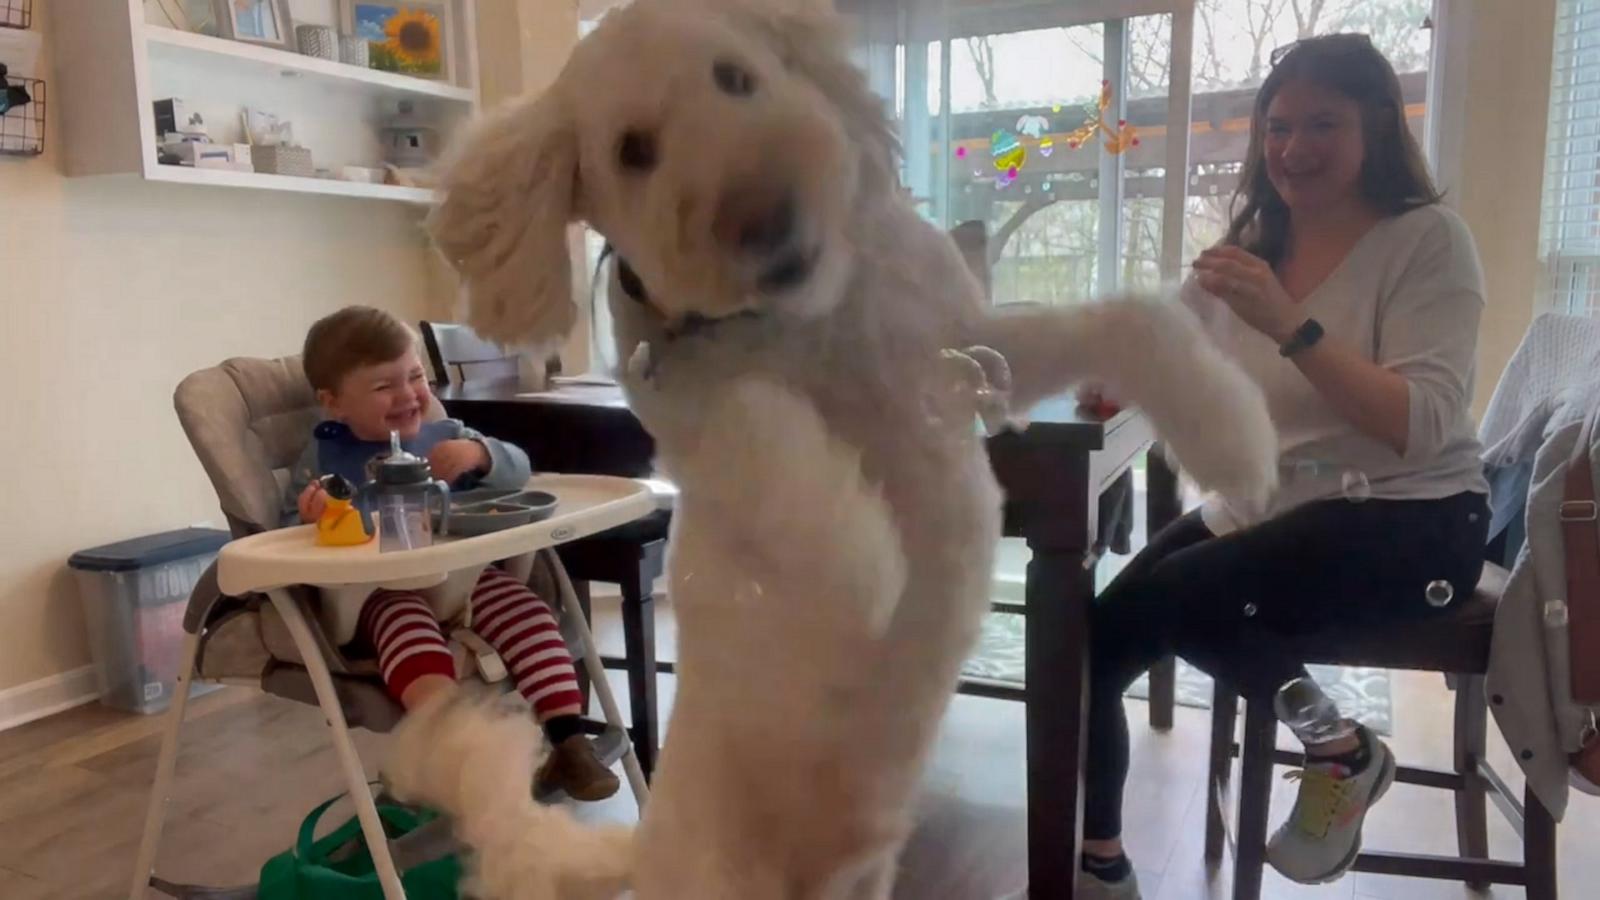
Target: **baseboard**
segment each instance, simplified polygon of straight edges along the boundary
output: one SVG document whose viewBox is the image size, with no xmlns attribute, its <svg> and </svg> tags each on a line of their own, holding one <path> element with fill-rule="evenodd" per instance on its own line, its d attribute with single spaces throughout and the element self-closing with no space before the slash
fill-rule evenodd
<svg viewBox="0 0 1600 900">
<path fill-rule="evenodd" d="M 0 732 L 94 701 L 99 697 L 94 668 L 89 665 L 0 691 Z"/>
</svg>

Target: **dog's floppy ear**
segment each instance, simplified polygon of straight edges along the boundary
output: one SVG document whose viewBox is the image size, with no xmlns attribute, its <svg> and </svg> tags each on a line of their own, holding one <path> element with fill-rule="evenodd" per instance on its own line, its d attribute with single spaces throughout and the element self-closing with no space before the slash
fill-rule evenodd
<svg viewBox="0 0 1600 900">
<path fill-rule="evenodd" d="M 576 322 L 566 226 L 574 219 L 577 184 L 577 142 L 575 128 L 558 95 L 550 93 L 536 99 L 519 100 L 486 117 L 455 148 L 442 180 L 443 199 L 426 224 L 437 246 L 461 276 L 467 288 L 470 326 L 482 336 L 501 343 L 546 348 L 562 340 Z"/>
</svg>

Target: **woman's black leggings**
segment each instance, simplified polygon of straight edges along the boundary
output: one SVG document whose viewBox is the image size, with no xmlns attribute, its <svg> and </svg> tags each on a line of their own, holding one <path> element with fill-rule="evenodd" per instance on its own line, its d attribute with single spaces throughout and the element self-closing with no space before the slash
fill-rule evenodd
<svg viewBox="0 0 1600 900">
<path fill-rule="evenodd" d="M 1120 837 L 1122 795 L 1129 764 L 1129 735 L 1122 697 L 1132 682 L 1158 660 L 1174 653 L 1211 675 L 1229 680 L 1250 699 L 1270 698 L 1281 685 L 1306 673 L 1302 663 L 1279 637 L 1312 633 L 1331 625 L 1383 626 L 1442 612 L 1425 598 L 1430 582 L 1448 580 L 1458 601 L 1469 597 L 1481 574 L 1489 517 L 1484 494 L 1464 493 L 1437 500 L 1334 500 L 1308 504 L 1251 528 L 1217 538 L 1193 512 L 1163 529 L 1100 594 L 1093 611 L 1084 836 L 1092 840 Z"/>
</svg>

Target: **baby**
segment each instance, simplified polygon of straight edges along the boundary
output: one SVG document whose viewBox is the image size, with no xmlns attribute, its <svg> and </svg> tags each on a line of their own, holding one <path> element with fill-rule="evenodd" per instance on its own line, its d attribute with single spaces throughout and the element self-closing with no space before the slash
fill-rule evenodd
<svg viewBox="0 0 1600 900">
<path fill-rule="evenodd" d="M 454 419 L 425 422 L 433 400 L 414 332 L 389 312 L 354 305 L 321 319 L 310 328 L 303 350 L 304 370 L 328 418 L 314 428 L 313 439 L 294 468 L 285 503 L 285 522 L 315 523 L 327 504 L 319 477 L 336 473 L 357 486 L 368 480 L 374 458 L 388 451 L 391 431 L 398 433 L 405 451 L 428 459 L 434 476 L 461 490 L 476 487 L 520 489 L 530 477 L 530 460 L 520 448 L 480 434 Z M 541 788 L 557 788 L 582 801 L 607 798 L 619 789 L 619 779 L 597 760 L 580 722 L 582 700 L 570 655 L 549 607 L 524 584 L 493 565 L 482 572 L 470 590 L 473 629 L 499 653 L 519 692 L 530 704 L 554 750 L 537 777 Z M 409 712 L 438 694 L 456 689 L 455 664 L 439 622 L 458 616 L 464 591 L 450 591 L 448 583 L 442 590 L 412 591 L 380 590 L 350 603 L 325 593 L 321 619 L 331 639 L 341 645 L 354 642 L 376 654 L 385 688 Z"/>
</svg>

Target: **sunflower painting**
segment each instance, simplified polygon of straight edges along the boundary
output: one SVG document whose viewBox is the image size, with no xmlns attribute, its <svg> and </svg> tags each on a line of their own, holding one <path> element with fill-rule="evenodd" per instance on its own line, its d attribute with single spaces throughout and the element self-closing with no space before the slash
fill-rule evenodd
<svg viewBox="0 0 1600 900">
<path fill-rule="evenodd" d="M 368 2 L 345 0 L 347 24 L 350 33 L 367 41 L 369 45 L 369 64 L 371 68 L 426 78 L 452 80 L 449 64 L 450 20 L 447 3 L 409 2 Z"/>
</svg>

